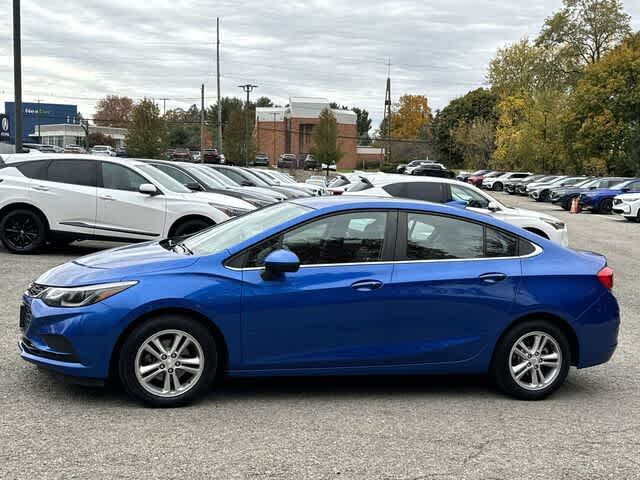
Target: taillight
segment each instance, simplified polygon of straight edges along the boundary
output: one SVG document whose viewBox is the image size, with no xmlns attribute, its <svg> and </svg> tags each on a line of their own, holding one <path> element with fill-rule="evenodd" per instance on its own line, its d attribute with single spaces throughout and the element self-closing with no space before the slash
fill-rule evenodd
<svg viewBox="0 0 640 480">
<path fill-rule="evenodd" d="M 613 280 L 613 270 L 608 267 L 604 267 L 597 273 L 597 277 L 600 282 L 603 286 L 609 290 L 613 288 L 614 281 Z"/>
</svg>

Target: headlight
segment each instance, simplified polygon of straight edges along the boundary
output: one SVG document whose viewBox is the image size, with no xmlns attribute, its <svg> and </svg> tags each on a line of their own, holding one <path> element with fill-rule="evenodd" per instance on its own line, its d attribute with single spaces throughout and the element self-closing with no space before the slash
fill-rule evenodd
<svg viewBox="0 0 640 480">
<path fill-rule="evenodd" d="M 104 300 L 125 290 L 138 283 L 137 281 L 120 282 L 94 285 L 79 287 L 47 287 L 38 296 L 46 305 L 54 307 L 79 307 L 93 304 Z"/>
<path fill-rule="evenodd" d="M 562 230 L 566 228 L 565 223 L 557 220 L 553 220 L 544 218 L 540 218 L 541 220 L 555 228 L 557 230 Z"/>
<path fill-rule="evenodd" d="M 213 203 L 209 203 L 209 205 L 221 211 L 225 214 L 230 217 L 234 217 L 243 215 L 251 211 L 250 209 L 246 209 L 217 204 Z"/>
</svg>

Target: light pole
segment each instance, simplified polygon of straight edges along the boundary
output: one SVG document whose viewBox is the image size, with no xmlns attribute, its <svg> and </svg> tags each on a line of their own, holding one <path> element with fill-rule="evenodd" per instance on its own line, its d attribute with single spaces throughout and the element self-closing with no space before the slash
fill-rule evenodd
<svg viewBox="0 0 640 480">
<path fill-rule="evenodd" d="M 243 159 L 245 167 L 248 166 L 248 153 L 249 141 L 249 115 L 250 111 L 249 106 L 250 98 L 250 94 L 253 90 L 253 89 L 258 87 L 257 85 L 249 84 L 239 85 L 238 87 L 243 89 L 244 92 L 246 92 L 246 98 L 244 130 L 243 155 Z"/>
<path fill-rule="evenodd" d="M 14 133 L 16 153 L 22 153 L 23 134 L 22 89 L 21 66 L 21 31 L 20 8 L 20 0 L 13 0 L 13 38 L 14 70 L 14 93 L 15 97 L 14 102 Z"/>
</svg>

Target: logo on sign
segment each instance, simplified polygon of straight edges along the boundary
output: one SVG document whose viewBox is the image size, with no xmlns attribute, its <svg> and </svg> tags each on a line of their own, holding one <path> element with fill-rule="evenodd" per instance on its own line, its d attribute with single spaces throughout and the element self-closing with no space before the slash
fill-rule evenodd
<svg viewBox="0 0 640 480">
<path fill-rule="evenodd" d="M 7 117 L 3 117 L 1 121 L 1 129 L 4 133 L 5 132 L 9 130 L 9 122 Z"/>
<path fill-rule="evenodd" d="M 0 115 L 0 140 L 8 140 L 10 136 L 9 131 L 9 120 L 7 116 L 5 115 Z"/>
</svg>

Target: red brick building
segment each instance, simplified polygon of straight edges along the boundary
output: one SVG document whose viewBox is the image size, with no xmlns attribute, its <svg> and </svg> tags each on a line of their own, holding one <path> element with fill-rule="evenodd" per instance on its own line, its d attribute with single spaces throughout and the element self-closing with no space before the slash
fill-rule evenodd
<svg viewBox="0 0 640 480">
<path fill-rule="evenodd" d="M 322 110 L 329 107 L 329 100 L 322 98 L 314 98 L 292 97 L 287 107 L 264 108 L 260 107 L 256 109 L 256 124 L 255 131 L 257 151 L 268 155 L 271 164 L 275 165 L 279 156 L 285 153 L 293 153 L 300 159 L 310 152 L 312 145 L 312 133 L 314 125 L 318 123 L 320 114 Z M 354 112 L 347 110 L 340 110 L 332 109 L 337 121 L 338 142 L 344 155 L 338 164 L 339 168 L 357 168 L 359 164 L 357 148 L 358 139 L 356 122 L 357 118 Z"/>
</svg>

